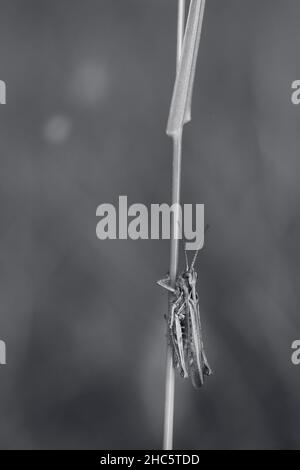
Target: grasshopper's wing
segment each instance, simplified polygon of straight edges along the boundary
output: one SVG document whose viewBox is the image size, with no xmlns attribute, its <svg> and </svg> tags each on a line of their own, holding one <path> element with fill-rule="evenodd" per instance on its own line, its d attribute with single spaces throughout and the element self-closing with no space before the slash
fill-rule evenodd
<svg viewBox="0 0 300 470">
<path fill-rule="evenodd" d="M 202 340 L 200 320 L 199 315 L 199 311 L 197 307 L 194 302 L 189 299 L 188 304 L 189 305 L 188 312 L 188 318 L 187 322 L 188 334 L 187 341 L 188 355 L 189 375 L 195 388 L 200 388 L 203 384 L 204 380 L 203 373 L 203 369 Z"/>
<path fill-rule="evenodd" d="M 196 317 L 198 325 L 199 336 L 201 343 L 201 351 L 203 367 L 203 374 L 207 376 L 213 375 L 212 374 L 212 370 L 209 365 L 206 355 L 204 346 L 203 341 L 203 336 L 201 322 L 199 306 L 198 298 L 197 300 L 197 313 Z"/>
<path fill-rule="evenodd" d="M 197 325 L 196 328 L 198 339 L 200 346 L 201 361 L 202 367 L 202 378 L 204 375 L 209 376 L 213 374 L 212 369 L 211 369 L 207 359 L 204 347 L 203 341 L 203 337 L 201 323 L 199 307 L 198 297 L 197 295 L 197 299 L 195 307 L 195 320 Z M 194 374 L 194 378 L 197 381 L 197 376 L 196 378 Z M 196 387 L 195 380 L 193 382 Z"/>
</svg>

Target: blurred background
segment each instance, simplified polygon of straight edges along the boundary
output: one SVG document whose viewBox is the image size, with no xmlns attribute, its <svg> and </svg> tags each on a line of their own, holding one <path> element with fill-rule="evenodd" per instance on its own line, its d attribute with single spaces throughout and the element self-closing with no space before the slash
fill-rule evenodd
<svg viewBox="0 0 300 470">
<path fill-rule="evenodd" d="M 140 449 L 161 448 L 162 437 L 165 361 L 165 330 L 166 294 L 155 285 L 169 267 L 169 243 L 165 241 L 99 241 L 96 237 L 96 207 L 103 202 L 117 204 L 119 195 L 128 195 L 129 204 L 170 202 L 172 141 L 164 135 L 175 75 L 176 25 L 177 5 L 176 0 L 0 0 L 0 78 L 7 82 L 7 106 L 0 106 L 0 338 L 7 343 L 7 365 L 0 367 L 0 448 L 5 449 Z M 215 374 L 201 391 L 195 391 L 189 382 L 178 379 L 176 393 L 175 447 L 182 449 L 290 449 L 299 447 L 300 404 L 300 370 L 291 364 L 291 342 L 300 337 L 299 290 L 300 256 L 298 245 L 300 234 L 299 135 L 300 109 L 291 104 L 291 83 L 299 78 L 299 25 L 300 5 L 298 0 L 208 0 L 196 79 L 192 120 L 184 136 L 183 202 L 205 204 L 208 230 L 204 249 L 198 259 L 200 301 L 207 353 Z"/>
</svg>

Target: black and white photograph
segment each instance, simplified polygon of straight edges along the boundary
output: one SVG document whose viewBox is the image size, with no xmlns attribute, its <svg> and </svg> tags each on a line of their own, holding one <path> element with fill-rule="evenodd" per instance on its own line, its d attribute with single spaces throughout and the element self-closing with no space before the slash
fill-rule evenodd
<svg viewBox="0 0 300 470">
<path fill-rule="evenodd" d="M 93 465 L 120 465 L 130 468 L 148 464 L 201 465 L 202 450 L 300 450 L 300 221 L 300 0 L 0 0 L 0 451 L 93 451 Z"/>
</svg>

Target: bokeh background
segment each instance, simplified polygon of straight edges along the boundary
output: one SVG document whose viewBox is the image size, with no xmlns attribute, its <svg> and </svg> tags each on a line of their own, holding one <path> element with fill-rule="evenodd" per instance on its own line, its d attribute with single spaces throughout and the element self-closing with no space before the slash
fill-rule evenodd
<svg viewBox="0 0 300 470">
<path fill-rule="evenodd" d="M 168 269 L 169 247 L 168 241 L 99 241 L 96 237 L 96 207 L 105 202 L 117 204 L 119 194 L 128 196 L 130 204 L 170 202 L 172 142 L 164 135 L 174 80 L 177 1 L 169 0 L 0 0 L 0 78 L 8 83 L 7 106 L 0 106 L 0 338 L 7 342 L 7 365 L 0 367 L 0 448 L 5 449 L 140 449 L 161 448 L 162 435 L 165 357 L 164 316 L 168 299 L 155 283 Z M 182 449 L 288 449 L 300 446 L 300 370 L 291 364 L 291 342 L 300 337 L 299 289 L 300 109 L 291 104 L 291 82 L 299 78 L 299 0 L 208 0 L 196 79 L 192 124 L 187 127 L 184 141 L 183 200 L 187 203 L 204 203 L 210 230 L 198 261 L 200 297 L 207 352 L 215 373 L 200 392 L 181 379 L 177 380 L 176 397 L 175 446 Z"/>
</svg>

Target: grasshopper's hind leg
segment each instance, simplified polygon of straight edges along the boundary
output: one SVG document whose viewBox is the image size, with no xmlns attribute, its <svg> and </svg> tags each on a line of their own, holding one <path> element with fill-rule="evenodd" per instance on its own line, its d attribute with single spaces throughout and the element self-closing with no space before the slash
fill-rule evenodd
<svg viewBox="0 0 300 470">
<path fill-rule="evenodd" d="M 202 342 L 202 348 L 203 366 L 203 371 L 204 375 L 209 376 L 213 374 L 213 372 L 208 362 L 204 348 L 204 347 Z"/>
<path fill-rule="evenodd" d="M 182 326 L 177 313 L 175 317 L 175 322 L 176 334 L 178 351 L 180 359 L 180 367 L 183 377 L 186 378 L 188 377 L 188 374 L 185 362 L 184 346 L 183 343 Z"/>
</svg>

